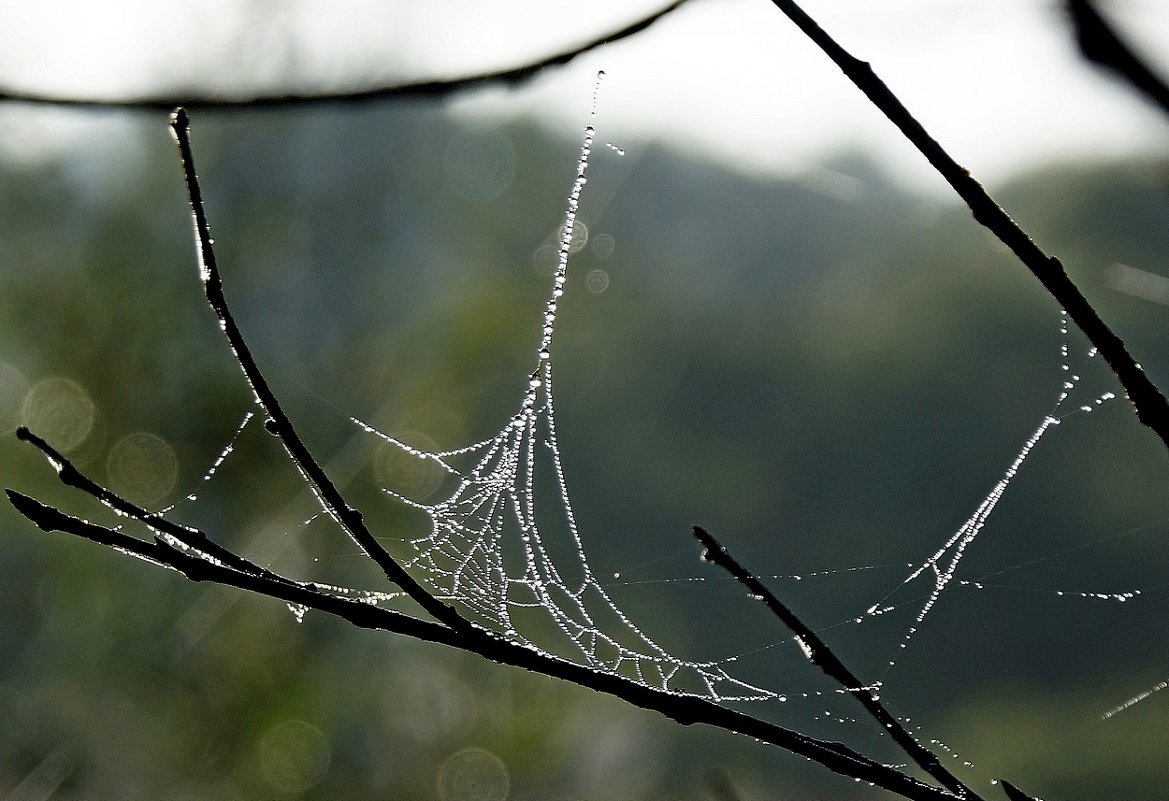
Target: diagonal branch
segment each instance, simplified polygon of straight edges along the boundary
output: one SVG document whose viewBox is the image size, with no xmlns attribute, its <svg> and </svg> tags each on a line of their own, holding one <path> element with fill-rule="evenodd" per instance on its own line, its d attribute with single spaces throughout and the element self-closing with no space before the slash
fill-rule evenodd
<svg viewBox="0 0 1169 801">
<path fill-rule="evenodd" d="M 522 85 L 548 69 L 565 65 L 582 55 L 603 46 L 638 34 L 683 5 L 688 0 L 675 0 L 659 10 L 613 31 L 607 32 L 576 46 L 564 49 L 529 63 L 504 69 L 444 79 L 418 81 L 345 91 L 307 92 L 292 92 L 280 94 L 259 94 L 248 97 L 233 98 L 205 95 L 161 96 L 115 99 L 104 99 L 81 96 L 53 96 L 0 87 L 0 101 L 15 101 L 38 104 L 97 109 L 136 109 L 168 112 L 180 106 L 192 109 L 246 111 L 294 106 L 333 104 L 354 104 L 406 98 L 441 97 L 494 84 L 515 87 Z"/>
<path fill-rule="evenodd" d="M 973 792 L 945 768 L 937 756 L 922 745 L 859 679 L 848 669 L 823 640 L 785 605 L 755 576 L 730 555 L 726 548 L 702 527 L 693 526 L 694 537 L 704 546 L 703 560 L 711 562 L 724 569 L 743 585 L 751 595 L 763 601 L 771 612 L 791 630 L 809 660 L 840 685 L 843 690 L 857 699 L 869 714 L 884 728 L 907 755 L 929 775 L 957 794 L 973 798 Z"/>
<path fill-rule="evenodd" d="M 263 575 L 235 569 L 231 565 L 176 548 L 157 536 L 152 543 L 72 516 L 8 488 L 6 495 L 15 508 L 43 531 L 63 531 L 177 571 L 193 581 L 212 581 L 331 614 L 361 628 L 383 630 L 467 651 L 494 662 L 514 666 L 620 698 L 636 707 L 656 712 L 683 725 L 702 724 L 749 736 L 809 759 L 841 775 L 872 783 L 911 801 L 979 801 L 973 793 L 963 797 L 925 783 L 859 753 L 842 744 L 815 738 L 725 707 L 706 698 L 679 695 L 653 688 L 616 674 L 603 673 L 474 629 L 468 634 L 375 605 L 330 594 L 310 584 L 303 584 L 275 574 Z"/>
<path fill-rule="evenodd" d="M 1114 72 L 1140 91 L 1165 113 L 1169 115 L 1169 85 L 1146 64 L 1119 35 L 1100 13 L 1091 0 L 1066 0 L 1067 11 L 1072 22 L 1077 43 L 1083 56 L 1090 61 Z"/>
<path fill-rule="evenodd" d="M 383 571 L 388 579 L 403 590 L 422 608 L 437 620 L 457 632 L 468 633 L 476 627 L 455 610 L 429 593 L 395 561 L 368 529 L 360 512 L 348 503 L 300 437 L 259 368 L 228 307 L 216 259 L 190 143 L 189 117 L 184 109 L 178 109 L 171 116 L 171 127 L 178 146 L 192 213 L 199 272 L 207 299 L 250 386 L 257 402 L 267 414 L 266 428 L 280 439 L 290 457 L 316 496 L 323 509 Z"/>
<path fill-rule="evenodd" d="M 1040 801 L 1040 800 L 1025 793 L 1006 780 L 999 780 L 1009 801 Z"/>
<path fill-rule="evenodd" d="M 1169 402 L 1127 350 L 1123 341 L 1108 326 L 1070 278 L 1058 258 L 1046 254 L 993 199 L 969 171 L 957 163 L 908 110 L 866 62 L 859 60 L 841 46 L 793 0 L 770 1 L 816 44 L 927 159 L 970 208 L 976 220 L 986 227 L 1015 254 L 1056 300 L 1099 351 L 1122 384 L 1140 422 L 1152 429 L 1169 448 Z"/>
</svg>

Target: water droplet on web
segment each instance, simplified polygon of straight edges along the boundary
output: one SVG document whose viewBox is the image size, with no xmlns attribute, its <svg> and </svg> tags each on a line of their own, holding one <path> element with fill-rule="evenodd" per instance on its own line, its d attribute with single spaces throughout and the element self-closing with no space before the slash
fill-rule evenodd
<svg viewBox="0 0 1169 801">
<path fill-rule="evenodd" d="M 586 224 L 579 221 L 574 221 L 571 227 L 571 236 L 568 235 L 567 226 L 562 226 L 559 233 L 558 239 L 563 243 L 567 242 L 568 246 L 568 251 L 571 255 L 577 253 L 587 245 L 589 238 L 589 230 Z"/>
</svg>

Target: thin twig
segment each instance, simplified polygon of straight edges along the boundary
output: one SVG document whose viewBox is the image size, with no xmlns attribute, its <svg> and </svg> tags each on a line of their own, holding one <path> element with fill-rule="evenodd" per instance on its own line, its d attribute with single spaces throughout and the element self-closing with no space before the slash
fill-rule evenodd
<svg viewBox="0 0 1169 801">
<path fill-rule="evenodd" d="M 1125 79 L 1163 112 L 1169 115 L 1169 85 L 1142 60 L 1105 19 L 1090 0 L 1067 0 L 1067 11 L 1072 22 L 1077 43 L 1084 57 L 1098 65 L 1110 70 Z"/>
<path fill-rule="evenodd" d="M 151 543 L 72 516 L 9 488 L 5 493 L 15 508 L 43 531 L 60 531 L 78 536 L 177 571 L 194 581 L 212 581 L 331 614 L 363 628 L 384 630 L 474 653 L 491 661 L 514 666 L 620 698 L 637 707 L 660 714 L 683 725 L 704 724 L 757 739 L 805 757 L 841 775 L 872 783 L 911 801 L 958 801 L 960 796 L 925 783 L 859 753 L 842 744 L 815 738 L 742 713 L 701 697 L 680 695 L 653 688 L 616 674 L 604 673 L 504 639 L 468 636 L 441 624 L 422 620 L 364 602 L 344 598 L 281 576 L 256 575 L 173 547 L 157 536 Z M 979 801 L 972 793 L 964 798 Z"/>
<path fill-rule="evenodd" d="M 226 111 L 248 111 L 296 106 L 338 104 L 357 104 L 404 98 L 441 97 L 494 84 L 516 88 L 551 68 L 565 65 L 578 57 L 600 47 L 638 34 L 683 5 L 688 0 L 675 0 L 662 9 L 613 31 L 602 34 L 581 44 L 516 67 L 446 79 L 428 80 L 363 88 L 348 91 L 298 92 L 263 94 L 234 98 L 198 94 L 106 99 L 82 96 L 52 95 L 0 87 L 0 100 L 94 109 L 123 109 L 169 111 L 179 106 L 191 109 Z"/>
<path fill-rule="evenodd" d="M 16 432 L 17 439 L 33 444 L 43 454 L 56 470 L 61 481 L 66 485 L 83 491 L 119 514 L 138 520 L 157 532 L 171 537 L 189 547 L 199 551 L 240 571 L 272 579 L 276 575 L 227 549 L 215 542 L 200 530 L 191 526 L 177 524 L 157 514 L 144 509 L 93 481 L 74 466 L 70 460 L 26 427 L 20 425 Z"/>
<path fill-rule="evenodd" d="M 993 199 L 969 171 L 957 163 L 908 110 L 866 62 L 859 60 L 841 46 L 793 0 L 769 0 L 781 11 L 837 65 L 852 82 L 905 136 L 926 158 L 967 204 L 976 220 L 986 227 L 1016 255 L 1056 300 L 1102 355 L 1123 386 L 1140 422 L 1152 429 L 1169 448 L 1169 402 L 1127 350 L 1123 341 L 1107 325 L 1071 279 L 1058 259 L 1043 252 L 1036 244 Z"/>
<path fill-rule="evenodd" d="M 171 116 L 171 128 L 178 146 L 192 213 L 199 272 L 208 302 L 219 321 L 231 349 L 257 401 L 267 415 L 266 428 L 280 439 L 290 457 L 316 495 L 323 509 L 383 571 L 387 577 L 430 615 L 457 632 L 482 631 L 454 609 L 428 592 L 394 560 L 368 529 L 360 512 L 348 503 L 304 443 L 264 377 L 230 311 L 225 296 L 190 145 L 189 117 L 184 109 L 178 109 Z"/>
<path fill-rule="evenodd" d="M 1038 801 L 1040 800 L 1027 794 L 1020 790 L 1012 784 L 1004 780 L 999 780 L 1009 801 Z"/>
<path fill-rule="evenodd" d="M 976 797 L 969 788 L 945 768 L 937 756 L 924 746 L 886 709 L 877 696 L 854 675 L 816 633 L 806 625 L 755 576 L 730 555 L 726 548 L 702 527 L 693 526 L 694 537 L 704 546 L 703 559 L 723 568 L 745 587 L 751 595 L 763 601 L 770 611 L 792 631 L 809 661 L 838 683 L 844 691 L 853 696 L 884 729 L 909 757 L 929 775 L 954 792 L 972 798 Z"/>
</svg>

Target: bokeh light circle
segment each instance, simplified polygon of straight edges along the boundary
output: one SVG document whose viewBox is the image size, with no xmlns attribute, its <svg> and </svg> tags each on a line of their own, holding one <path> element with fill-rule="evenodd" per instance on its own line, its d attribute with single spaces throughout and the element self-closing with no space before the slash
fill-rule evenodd
<svg viewBox="0 0 1169 801">
<path fill-rule="evenodd" d="M 608 288 L 610 279 L 608 274 L 605 270 L 599 269 L 594 269 L 589 272 L 586 277 L 586 287 L 589 292 L 594 294 L 598 294 L 604 292 Z"/>
<path fill-rule="evenodd" d="M 23 406 L 23 420 L 27 427 L 59 451 L 68 452 L 80 446 L 89 435 L 93 427 L 96 412 L 94 404 L 86 391 L 76 382 L 63 377 L 54 376 L 37 381 L 25 395 Z"/>
<path fill-rule="evenodd" d="M 478 748 L 470 748 L 455 753 L 445 761 L 439 772 L 439 793 L 442 801 L 503 801 L 507 798 L 510 788 L 509 774 L 502 760 L 488 751 Z"/>
<path fill-rule="evenodd" d="M 434 459 L 420 457 L 386 441 L 379 450 L 374 465 L 375 474 L 380 485 L 413 500 L 425 500 L 438 488 L 445 474 L 443 467 Z M 401 442 L 425 452 L 432 453 L 440 450 L 435 442 L 423 434 L 415 432 L 404 432 L 393 435 Z"/>
<path fill-rule="evenodd" d="M 284 721 L 273 726 L 264 733 L 259 744 L 260 767 L 266 780 L 281 791 L 289 793 L 299 793 L 319 783 L 327 773 L 331 760 L 331 749 L 327 739 L 320 730 L 303 720 L 294 719 Z"/>
<path fill-rule="evenodd" d="M 486 202 L 499 196 L 511 185 L 515 171 L 515 153 L 510 141 L 501 133 L 488 129 L 474 129 L 459 132 L 450 140 L 444 154 L 443 165 L 449 187 L 462 198 L 476 202 Z"/>
<path fill-rule="evenodd" d="M 107 475 L 111 488 L 128 499 L 142 505 L 152 505 L 162 500 L 175 486 L 178 473 L 177 457 L 171 446 L 162 438 L 147 432 L 135 432 L 122 438 L 110 449 L 107 459 Z"/>
</svg>

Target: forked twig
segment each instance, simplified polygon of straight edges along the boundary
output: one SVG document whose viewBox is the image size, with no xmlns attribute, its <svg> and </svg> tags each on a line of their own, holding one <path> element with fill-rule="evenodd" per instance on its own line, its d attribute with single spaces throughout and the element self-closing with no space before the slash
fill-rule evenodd
<svg viewBox="0 0 1169 801">
<path fill-rule="evenodd" d="M 704 724 L 757 739 L 805 757 L 837 773 L 874 784 L 913 801 L 957 801 L 950 791 L 929 785 L 867 757 L 842 744 L 815 738 L 725 707 L 703 697 L 678 695 L 651 687 L 617 674 L 606 673 L 491 635 L 482 629 L 460 632 L 443 625 L 324 591 L 311 583 L 298 582 L 268 571 L 256 572 L 234 566 L 243 558 L 233 555 L 233 559 L 207 558 L 205 548 L 189 552 L 173 546 L 156 533 L 153 541 L 145 541 L 67 514 L 10 488 L 5 493 L 14 507 L 41 530 L 66 532 L 176 571 L 194 581 L 211 581 L 337 616 L 358 627 L 383 630 L 473 653 L 492 662 L 510 665 L 611 695 L 640 708 L 656 712 L 683 725 Z M 64 481 L 78 487 L 91 480 L 37 437 L 27 436 L 22 439 L 39 448 L 54 465 Z M 154 528 L 156 517 L 133 509 L 123 513 Z M 106 489 L 102 498 L 126 509 L 133 506 Z M 968 801 L 980 801 L 972 793 Z"/>
<path fill-rule="evenodd" d="M 181 109 L 172 116 L 171 127 L 177 141 L 192 209 L 200 275 L 208 301 L 257 400 L 268 416 L 267 428 L 277 436 L 325 509 L 386 575 L 438 622 L 427 621 L 334 594 L 312 584 L 294 581 L 259 567 L 211 541 L 204 533 L 174 524 L 131 503 L 88 478 L 65 457 L 41 439 L 23 428 L 19 438 L 37 447 L 53 465 L 64 483 L 87 492 L 119 513 L 143 523 L 156 532 L 152 543 L 69 515 L 11 489 L 6 492 L 11 503 L 41 529 L 64 531 L 180 572 L 191 579 L 215 581 L 342 617 L 358 626 L 383 629 L 469 651 L 491 661 L 520 667 L 612 695 L 685 725 L 701 723 L 755 738 L 808 758 L 837 773 L 874 784 L 913 801 L 979 801 L 974 793 L 930 785 L 841 744 L 815 738 L 734 710 L 708 698 L 667 692 L 616 673 L 599 671 L 509 640 L 474 625 L 428 593 L 375 541 L 359 512 L 349 505 L 304 444 L 261 373 L 227 305 L 192 156 L 187 115 Z"/>
<path fill-rule="evenodd" d="M 760 600 L 791 630 L 807 659 L 840 685 L 843 691 L 853 696 L 918 766 L 944 786 L 961 795 L 975 797 L 971 790 L 948 770 L 937 756 L 922 745 L 880 701 L 878 697 L 849 670 L 824 641 L 782 602 L 755 576 L 730 555 L 726 548 L 701 526 L 693 526 L 693 535 L 704 547 L 703 560 L 708 561 L 726 570 L 754 597 Z"/>
<path fill-rule="evenodd" d="M 1123 386 L 1140 422 L 1152 429 L 1169 448 L 1169 402 L 1128 351 L 1123 341 L 1109 327 L 1071 279 L 1058 259 L 1045 253 L 991 197 L 982 185 L 937 142 L 877 75 L 868 63 L 856 58 L 838 43 L 793 0 L 769 0 L 781 11 L 836 64 L 852 82 L 902 133 L 926 158 L 969 207 L 975 219 L 987 228 L 1014 253 L 1057 301 L 1105 359 Z"/>
</svg>

